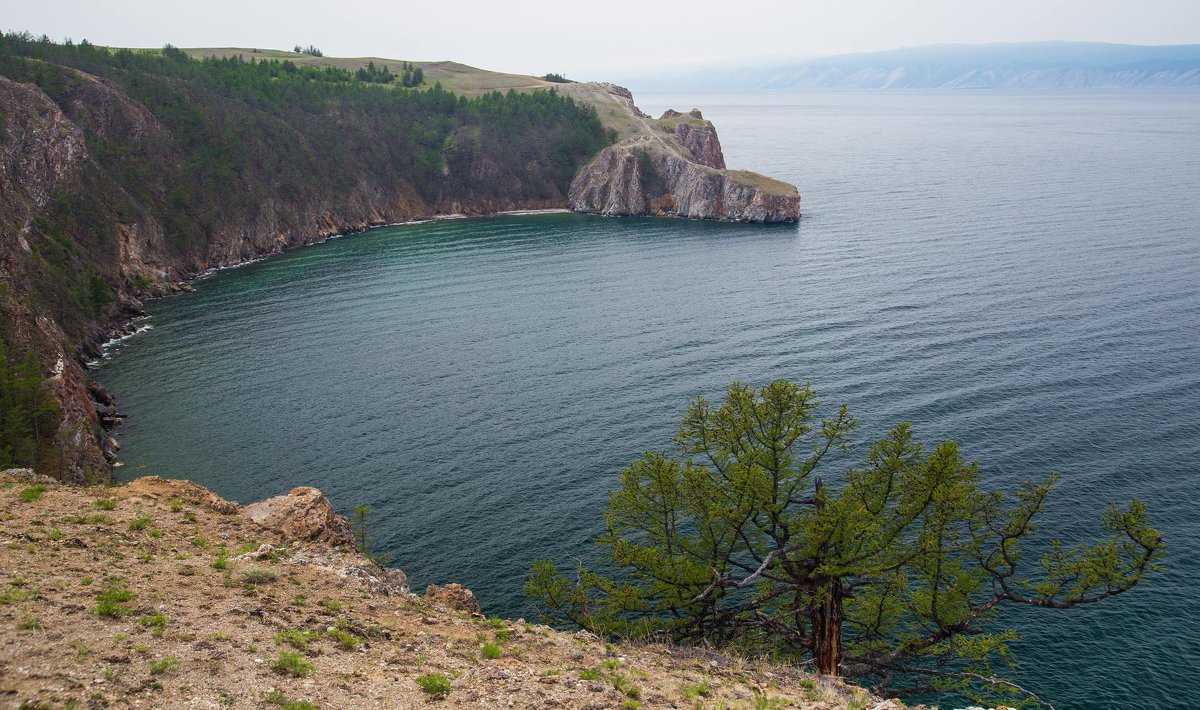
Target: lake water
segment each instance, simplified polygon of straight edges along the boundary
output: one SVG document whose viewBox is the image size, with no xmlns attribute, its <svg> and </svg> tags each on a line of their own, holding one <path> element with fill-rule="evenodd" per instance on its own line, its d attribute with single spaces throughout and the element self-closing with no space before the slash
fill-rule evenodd
<svg viewBox="0 0 1200 710">
<path fill-rule="evenodd" d="M 476 591 L 486 611 L 514 616 L 529 613 L 520 588 L 534 558 L 593 559 L 601 509 L 621 467 L 648 449 L 665 450 L 689 396 L 717 397 L 734 378 L 758 385 L 778 376 L 811 381 L 829 405 L 846 400 L 872 439 L 906 419 L 925 441 L 957 438 L 989 484 L 1002 489 L 1055 470 L 1064 476 L 1041 529 L 1068 539 L 1098 528 L 1098 511 L 1107 501 L 1142 497 L 1169 543 L 1168 570 L 1140 589 L 1091 609 L 1026 616 L 1019 680 L 1064 708 L 1184 707 L 1195 691 L 1200 636 L 1200 200 L 1200 97 L 1171 95 L 896 94 L 639 96 L 647 112 L 700 106 L 719 128 L 729 164 L 791 181 L 802 189 L 804 216 L 797 226 L 755 226 L 557 215 L 454 221 L 383 228 L 294 252 L 200 281 L 195 294 L 150 304 L 152 330 L 127 342 L 99 374 L 131 417 L 120 433 L 124 478 L 147 474 L 190 478 L 243 503 L 309 484 L 323 489 L 343 513 L 370 504 L 379 548 L 392 553 L 415 587 L 458 580 Z"/>
</svg>

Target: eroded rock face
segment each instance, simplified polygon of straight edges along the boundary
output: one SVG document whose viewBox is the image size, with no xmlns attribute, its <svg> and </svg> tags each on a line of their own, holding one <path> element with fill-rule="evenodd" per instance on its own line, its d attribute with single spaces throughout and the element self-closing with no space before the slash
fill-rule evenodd
<svg viewBox="0 0 1200 710">
<path fill-rule="evenodd" d="M 281 535 L 284 540 L 291 542 L 321 542 L 340 547 L 354 547 L 353 532 L 347 520 L 336 514 L 328 500 L 319 490 L 309 487 L 296 487 L 286 495 L 278 496 L 245 506 L 241 509 L 241 513 L 265 528 Z"/>
<path fill-rule="evenodd" d="M 443 587 L 433 584 L 429 585 L 425 593 L 425 599 L 448 608 L 473 613 L 480 613 L 480 607 L 476 598 L 470 590 L 458 583 L 451 583 Z"/>
<path fill-rule="evenodd" d="M 683 157 L 670 145 L 660 139 L 635 137 L 604 149 L 593 161 L 579 172 L 572 184 L 569 195 L 571 208 L 579 212 L 609 215 L 657 215 L 736 222 L 795 222 L 799 216 L 800 195 L 793 187 L 755 175 L 715 169 Z"/>
<path fill-rule="evenodd" d="M 675 134 L 677 138 L 691 153 L 700 164 L 722 170 L 726 169 L 726 164 L 715 127 L 710 123 L 704 126 L 695 126 L 685 122 L 680 122 L 675 129 Z"/>
</svg>

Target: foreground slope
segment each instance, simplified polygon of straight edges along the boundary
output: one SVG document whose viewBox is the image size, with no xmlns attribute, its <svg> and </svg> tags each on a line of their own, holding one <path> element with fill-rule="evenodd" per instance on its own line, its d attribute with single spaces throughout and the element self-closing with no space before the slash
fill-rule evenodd
<svg viewBox="0 0 1200 710">
<path fill-rule="evenodd" d="M 61 485 L 19 470 L 0 475 L 0 703 L 95 706 L 129 703 L 157 707 L 265 707 L 300 701 L 324 708 L 437 706 L 441 707 L 690 708 L 694 707 L 897 708 L 835 681 L 811 677 L 793 668 L 702 651 L 651 645 L 609 645 L 591 635 L 562 633 L 540 625 L 483 618 L 469 592 L 454 584 L 414 596 L 399 570 L 382 571 L 349 545 L 350 527 L 315 489 L 297 489 L 288 495 L 244 507 L 225 501 L 195 484 L 149 477 L 124 486 L 87 488 Z M 434 675 L 448 682 L 449 692 L 436 698 L 421 688 Z"/>
</svg>

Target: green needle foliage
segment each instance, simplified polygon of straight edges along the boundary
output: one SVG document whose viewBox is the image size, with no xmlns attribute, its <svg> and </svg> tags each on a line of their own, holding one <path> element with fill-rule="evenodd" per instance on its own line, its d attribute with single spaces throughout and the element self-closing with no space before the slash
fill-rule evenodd
<svg viewBox="0 0 1200 710">
<path fill-rule="evenodd" d="M 1099 542 L 1069 548 L 1058 541 L 1042 542 L 1040 559 L 1028 560 L 1024 550 L 1056 478 L 1022 484 L 1011 499 L 980 487 L 977 464 L 965 462 L 955 442 L 944 442 L 928 450 L 915 440 L 909 424 L 900 424 L 866 450 L 865 460 L 826 485 L 818 474 L 820 467 L 848 454 L 857 423 L 844 406 L 821 419 L 813 389 L 780 379 L 757 391 L 735 382 L 720 407 L 698 398 L 691 403 L 676 434 L 679 458 L 649 452 L 626 468 L 605 512 L 606 530 L 598 539 L 604 555 L 604 572 L 582 568 L 564 575 L 549 561 L 537 561 L 525 588 L 549 620 L 572 623 L 606 636 L 665 636 L 682 643 L 705 643 L 811 663 L 820 673 L 853 677 L 886 693 L 949 692 L 984 701 L 1041 702 L 1034 694 L 994 675 L 993 665 L 1012 665 L 1009 645 L 1017 633 L 1002 626 L 1001 611 L 1017 605 L 1059 610 L 1096 602 L 1129 590 L 1157 567 L 1165 549 L 1139 501 L 1109 509 L 1102 519 L 1108 535 Z"/>
<path fill-rule="evenodd" d="M 20 362 L 10 362 L 4 338 L 0 335 L 0 470 L 15 467 L 46 468 L 45 450 L 51 443 L 59 420 L 59 410 L 42 379 L 40 369 L 31 349 Z"/>
</svg>

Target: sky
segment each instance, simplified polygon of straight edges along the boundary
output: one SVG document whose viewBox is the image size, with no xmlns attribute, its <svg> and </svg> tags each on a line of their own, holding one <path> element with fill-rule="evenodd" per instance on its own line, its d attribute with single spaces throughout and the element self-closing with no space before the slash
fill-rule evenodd
<svg viewBox="0 0 1200 710">
<path fill-rule="evenodd" d="M 577 79 L 594 80 L 701 65 L 741 65 L 928 44 L 1063 40 L 1155 44 L 1200 44 L 1200 0 L 765 0 L 761 1 L 657 0 L 530 1 L 464 0 L 416 3 L 391 0 L 257 0 L 185 2 L 158 0 L 3 0 L 0 27 L 112 46 L 158 47 L 167 42 L 181 47 L 231 46 L 288 49 L 297 44 L 318 46 L 327 56 L 373 56 L 413 60 L 453 60 L 493 70 L 539 74 L 556 71 Z"/>
</svg>

